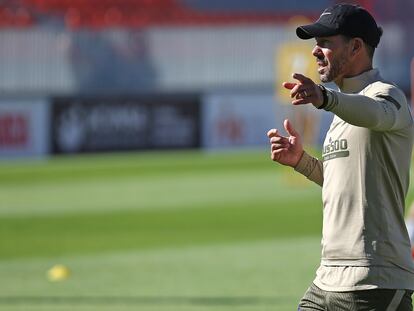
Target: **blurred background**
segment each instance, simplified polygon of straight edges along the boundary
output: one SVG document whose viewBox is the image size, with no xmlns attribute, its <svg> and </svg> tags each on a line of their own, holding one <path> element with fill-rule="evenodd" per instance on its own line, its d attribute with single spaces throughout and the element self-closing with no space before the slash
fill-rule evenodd
<svg viewBox="0 0 414 311">
<path fill-rule="evenodd" d="M 146 310 L 292 310 L 311 281 L 318 263 L 321 216 L 320 188 L 269 161 L 266 131 L 274 127 L 281 128 L 284 118 L 290 118 L 312 153 L 318 154 L 332 115 L 305 106 L 292 108 L 281 84 L 294 72 L 302 72 L 317 81 L 315 62 L 311 54 L 314 42 L 296 39 L 295 27 L 314 21 L 325 8 L 340 1 L 204 0 L 0 0 L 0 309 L 9 310 Z M 375 55 L 374 65 L 381 70 L 383 77 L 396 83 L 411 101 L 414 46 L 414 0 L 363 0 L 347 2 L 362 5 L 372 13 L 385 31 Z M 407 202 L 413 197 L 411 187 Z"/>
</svg>

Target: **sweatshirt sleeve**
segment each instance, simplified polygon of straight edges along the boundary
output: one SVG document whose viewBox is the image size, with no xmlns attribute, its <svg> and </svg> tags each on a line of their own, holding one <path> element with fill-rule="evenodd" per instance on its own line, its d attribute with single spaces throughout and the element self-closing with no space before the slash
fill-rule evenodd
<svg viewBox="0 0 414 311">
<path fill-rule="evenodd" d="M 359 94 L 349 94 L 327 89 L 328 102 L 324 109 L 332 112 L 346 122 L 353 125 L 367 128 L 378 131 L 389 131 L 398 130 L 409 126 L 412 122 L 412 118 L 410 109 L 404 94 L 396 87 L 390 84 L 379 82 L 364 90 Z"/>
<path fill-rule="evenodd" d="M 295 171 L 299 172 L 310 180 L 321 186 L 323 185 L 323 162 L 311 156 L 305 152 L 303 152 L 303 154 L 301 158 L 295 168 Z"/>
</svg>

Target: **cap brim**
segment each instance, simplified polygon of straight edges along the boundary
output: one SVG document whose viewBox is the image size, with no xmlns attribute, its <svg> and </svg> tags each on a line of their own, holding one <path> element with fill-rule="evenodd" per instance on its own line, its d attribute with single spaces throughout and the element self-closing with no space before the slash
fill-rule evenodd
<svg viewBox="0 0 414 311">
<path fill-rule="evenodd" d="M 321 37 L 332 36 L 338 34 L 337 30 L 335 29 L 330 28 L 318 23 L 313 23 L 315 24 L 312 24 L 301 26 L 296 29 L 296 33 L 299 38 L 302 39 L 309 39 L 317 37 Z"/>
</svg>

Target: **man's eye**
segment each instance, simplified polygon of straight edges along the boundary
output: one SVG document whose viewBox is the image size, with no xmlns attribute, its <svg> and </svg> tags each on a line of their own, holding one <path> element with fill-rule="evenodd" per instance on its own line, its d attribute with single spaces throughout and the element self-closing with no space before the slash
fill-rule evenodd
<svg viewBox="0 0 414 311">
<path fill-rule="evenodd" d="M 320 44 L 317 44 L 321 47 L 327 47 L 329 44 L 330 43 L 326 40 L 324 40 L 318 43 Z"/>
</svg>

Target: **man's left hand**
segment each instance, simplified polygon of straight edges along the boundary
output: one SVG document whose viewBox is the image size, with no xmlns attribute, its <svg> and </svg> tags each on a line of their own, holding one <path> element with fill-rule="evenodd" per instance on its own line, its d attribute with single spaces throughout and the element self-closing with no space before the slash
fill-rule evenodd
<svg viewBox="0 0 414 311">
<path fill-rule="evenodd" d="M 309 103 L 313 104 L 316 108 L 320 107 L 323 103 L 323 95 L 320 87 L 316 84 L 309 78 L 299 73 L 292 74 L 294 79 L 298 80 L 298 83 L 286 82 L 283 83 L 283 86 L 287 89 L 291 90 L 290 95 L 292 99 L 292 104 L 295 105 L 309 104 Z"/>
</svg>

